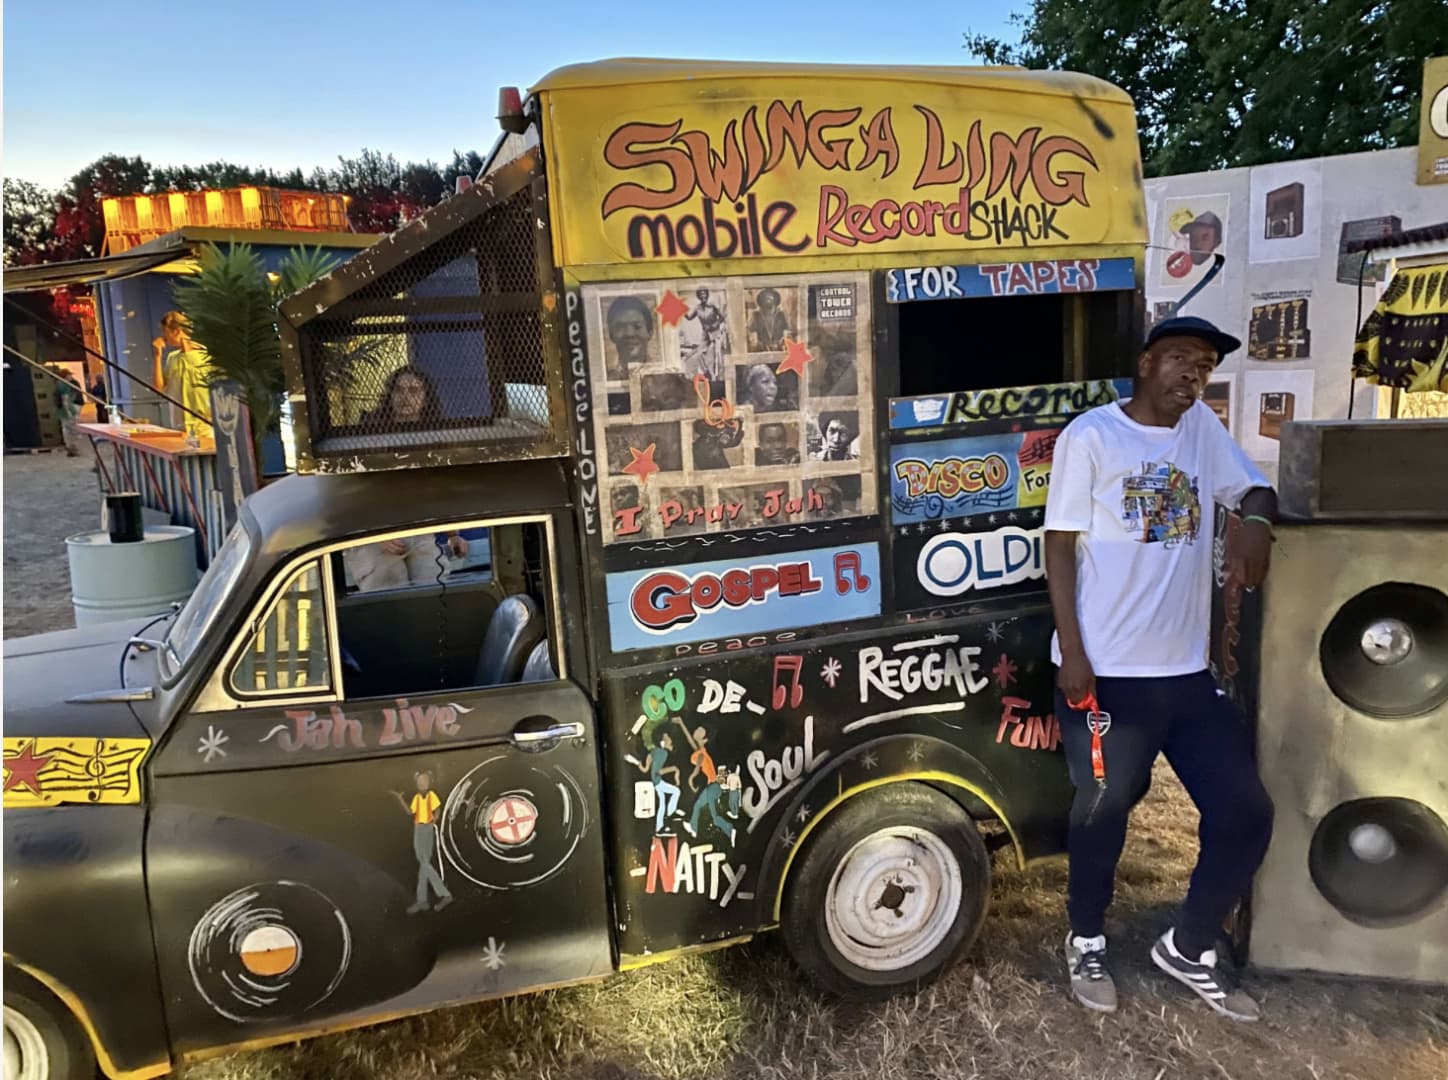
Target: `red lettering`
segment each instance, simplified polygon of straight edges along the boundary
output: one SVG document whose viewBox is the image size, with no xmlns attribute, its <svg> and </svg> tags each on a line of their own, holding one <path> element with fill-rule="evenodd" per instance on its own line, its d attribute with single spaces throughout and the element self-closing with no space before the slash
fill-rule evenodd
<svg viewBox="0 0 1448 1080">
<path fill-rule="evenodd" d="M 847 234 L 837 233 L 835 229 L 849 206 L 848 195 L 844 189 L 830 185 L 821 186 L 818 228 L 816 232 L 816 245 L 822 247 L 826 246 L 828 239 L 848 247 L 854 247 L 857 241 Z"/>
<path fill-rule="evenodd" d="M 727 570 L 723 576 L 724 596 L 724 602 L 731 607 L 742 607 L 750 601 L 753 587 L 751 574 L 748 570 L 736 569 Z"/>
<path fill-rule="evenodd" d="M 780 573 L 775 567 L 760 567 L 752 570 L 752 600 L 761 601 L 780 584 Z"/>
<path fill-rule="evenodd" d="M 694 621 L 699 616 L 690 597 L 690 580 L 675 572 L 661 571 L 647 576 L 636 585 L 631 596 L 631 613 L 636 623 L 648 629 L 659 631 Z"/>
<path fill-rule="evenodd" d="M 1044 201 L 1057 207 L 1073 200 L 1083 206 L 1090 206 L 1085 191 L 1085 173 L 1078 171 L 1062 171 L 1058 181 L 1051 172 L 1051 159 L 1060 154 L 1070 154 L 1082 159 L 1094 169 L 1098 167 L 1088 149 L 1078 141 L 1064 136 L 1057 135 L 1041 140 L 1035 148 L 1031 165 L 1032 183 Z"/>
<path fill-rule="evenodd" d="M 639 520 L 643 508 L 639 506 L 618 509 L 614 511 L 615 521 L 615 536 L 624 536 L 639 532 L 642 528 Z"/>
<path fill-rule="evenodd" d="M 937 184 L 958 184 L 963 176 L 964 168 L 961 149 L 957 143 L 950 143 L 952 155 L 948 163 L 942 161 L 945 145 L 945 140 L 940 120 L 933 111 L 923 106 L 915 105 L 916 110 L 925 118 L 926 136 L 926 147 L 921 167 L 914 184 L 914 189 Z"/>
<path fill-rule="evenodd" d="M 674 893 L 677 887 L 676 878 L 678 847 L 678 840 L 676 836 L 667 837 L 667 848 L 660 837 L 656 836 L 652 838 L 645 889 L 647 893 L 652 894 L 660 889 L 667 893 Z"/>
<path fill-rule="evenodd" d="M 770 150 L 761 172 L 770 172 L 782 161 L 786 145 L 793 150 L 797 168 L 803 164 L 807 143 L 807 121 L 800 100 L 787 109 L 781 101 L 775 100 L 769 107 L 766 114 L 766 131 Z"/>
<path fill-rule="evenodd" d="M 848 110 L 819 110 L 810 116 L 807 127 L 807 147 L 814 160 L 826 170 L 839 169 L 849 170 L 848 153 L 853 140 L 847 138 L 831 140 L 825 139 L 826 129 L 851 125 L 859 116 L 862 110 L 855 108 Z"/>
<path fill-rule="evenodd" d="M 885 167 L 880 178 L 885 178 L 891 175 L 897 167 L 899 159 L 899 147 L 893 132 L 890 107 L 886 107 L 878 112 L 867 127 L 860 127 L 859 132 L 864 148 L 864 155 L 856 171 L 862 171 L 868 168 L 878 159 L 884 157 Z"/>
<path fill-rule="evenodd" d="M 1034 127 L 1025 130 L 1014 141 L 1004 132 L 992 133 L 990 154 L 991 160 L 990 180 L 984 197 L 988 199 L 994 196 L 1009 177 L 1011 181 L 1011 194 L 1018 201 L 1026 182 L 1031 176 L 1031 165 L 1034 142 L 1041 129 Z"/>
</svg>

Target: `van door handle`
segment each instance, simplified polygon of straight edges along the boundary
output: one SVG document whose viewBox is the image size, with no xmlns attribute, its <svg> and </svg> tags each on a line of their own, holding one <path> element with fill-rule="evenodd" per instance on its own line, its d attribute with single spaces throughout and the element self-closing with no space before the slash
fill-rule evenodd
<svg viewBox="0 0 1448 1080">
<path fill-rule="evenodd" d="M 585 726 L 578 722 L 559 722 L 548 717 L 536 716 L 526 718 L 517 724 L 511 734 L 511 740 L 515 746 L 527 749 L 534 749 L 546 744 L 569 738 L 582 738 L 585 733 Z"/>
</svg>

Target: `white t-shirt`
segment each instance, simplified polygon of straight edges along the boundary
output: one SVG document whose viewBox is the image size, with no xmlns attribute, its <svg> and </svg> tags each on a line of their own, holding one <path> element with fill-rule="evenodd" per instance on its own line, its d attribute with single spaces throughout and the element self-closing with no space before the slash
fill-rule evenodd
<svg viewBox="0 0 1448 1080">
<path fill-rule="evenodd" d="M 1207 668 L 1214 501 L 1235 509 L 1249 489 L 1269 486 L 1209 406 L 1198 400 L 1171 429 L 1138 424 L 1116 402 L 1084 413 L 1064 429 L 1055 445 L 1044 529 L 1077 533 L 1077 613 L 1086 654 L 1096 675 L 1150 677 L 1191 674 Z M 1061 664 L 1058 639 L 1052 636 L 1052 660 Z"/>
</svg>

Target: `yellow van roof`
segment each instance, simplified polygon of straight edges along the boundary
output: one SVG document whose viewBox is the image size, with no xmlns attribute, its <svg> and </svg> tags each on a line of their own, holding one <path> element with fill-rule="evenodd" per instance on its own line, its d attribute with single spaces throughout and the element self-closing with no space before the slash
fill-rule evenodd
<svg viewBox="0 0 1448 1080">
<path fill-rule="evenodd" d="M 551 72 L 529 89 L 532 93 L 630 85 L 726 79 L 817 78 L 835 81 L 883 81 L 930 84 L 1080 98 L 1129 105 L 1133 102 L 1126 92 L 1101 78 L 1072 72 L 1035 70 L 1000 66 L 923 66 L 777 63 L 767 62 L 641 58 L 616 58 L 564 66 Z"/>
</svg>

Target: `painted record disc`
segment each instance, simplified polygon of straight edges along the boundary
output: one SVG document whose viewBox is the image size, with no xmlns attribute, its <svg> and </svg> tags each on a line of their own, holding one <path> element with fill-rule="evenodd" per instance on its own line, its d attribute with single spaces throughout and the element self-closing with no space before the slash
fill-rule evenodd
<svg viewBox="0 0 1448 1080">
<path fill-rule="evenodd" d="M 209 908 L 193 928 L 187 953 L 190 970 L 195 987 L 218 1014 L 239 1023 L 299 1018 L 330 996 L 344 977 L 352 956 L 351 932 L 343 915 L 327 896 L 307 885 L 285 881 L 254 884 L 230 894 Z"/>
<path fill-rule="evenodd" d="M 479 763 L 454 786 L 443 808 L 439 827 L 441 846 L 449 868 L 482 887 L 500 890 L 538 884 L 555 874 L 572 855 L 588 826 L 588 815 L 582 790 L 575 779 L 561 767 L 545 768 L 522 764 L 516 758 L 500 755 Z"/>
</svg>

